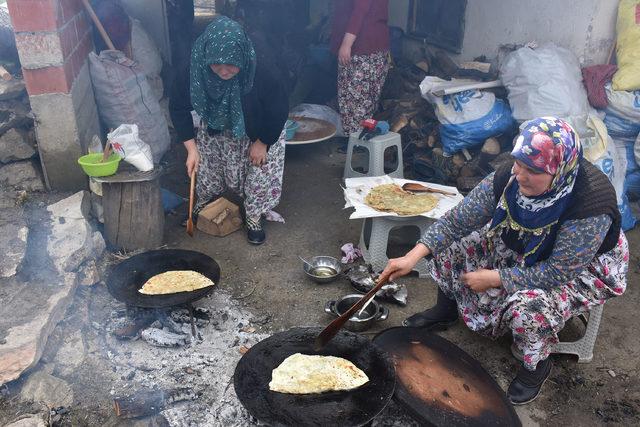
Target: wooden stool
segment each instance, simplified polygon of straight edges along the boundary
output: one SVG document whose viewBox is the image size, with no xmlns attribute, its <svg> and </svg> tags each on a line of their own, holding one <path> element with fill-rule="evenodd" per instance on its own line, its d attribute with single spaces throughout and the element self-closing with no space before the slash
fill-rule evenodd
<svg viewBox="0 0 640 427">
<path fill-rule="evenodd" d="M 90 178 L 95 181 L 102 184 L 105 236 L 108 243 L 115 248 L 129 250 L 158 248 L 163 243 L 164 219 L 159 179 L 163 172 L 160 167 L 148 172 L 141 172 L 122 164 L 118 173 L 111 176 Z"/>
</svg>

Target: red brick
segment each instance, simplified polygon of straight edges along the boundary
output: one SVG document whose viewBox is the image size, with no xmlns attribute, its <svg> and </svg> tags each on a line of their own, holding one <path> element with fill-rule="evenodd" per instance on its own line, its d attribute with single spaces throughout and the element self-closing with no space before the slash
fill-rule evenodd
<svg viewBox="0 0 640 427">
<path fill-rule="evenodd" d="M 92 40 L 90 36 L 86 35 L 69 58 L 66 60 L 64 68 L 66 74 L 69 81 L 73 82 L 78 75 L 84 64 L 89 53 L 93 48 Z"/>
<path fill-rule="evenodd" d="M 8 7 L 14 31 L 18 32 L 33 31 L 54 31 L 58 28 L 61 19 L 56 0 L 8 0 Z"/>
<path fill-rule="evenodd" d="M 82 2 L 79 0 L 58 0 L 60 5 L 61 11 L 62 22 L 64 23 L 68 22 L 74 18 L 78 14 L 83 11 L 84 8 Z"/>
<path fill-rule="evenodd" d="M 30 96 L 52 93 L 70 93 L 71 87 L 71 83 L 65 70 L 64 67 L 48 67 L 44 68 L 31 70 L 27 69 L 23 69 L 23 75 L 27 90 Z"/>
<path fill-rule="evenodd" d="M 66 60 L 71 54 L 78 44 L 78 38 L 76 30 L 76 26 L 74 21 L 68 22 L 59 32 L 60 41 L 63 55 Z"/>
</svg>

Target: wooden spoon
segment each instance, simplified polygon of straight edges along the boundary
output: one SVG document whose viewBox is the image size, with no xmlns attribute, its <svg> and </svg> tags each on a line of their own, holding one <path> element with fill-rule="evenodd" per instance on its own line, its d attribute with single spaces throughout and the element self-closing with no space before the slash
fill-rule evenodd
<svg viewBox="0 0 640 427">
<path fill-rule="evenodd" d="M 101 160 L 101 164 L 102 163 L 106 162 L 109 158 L 111 154 L 111 143 L 108 139 L 103 150 L 103 155 Z"/>
<path fill-rule="evenodd" d="M 190 187 L 189 206 L 188 218 L 187 222 L 186 231 L 189 236 L 193 237 L 194 233 L 193 212 L 195 185 L 196 172 L 194 170 L 191 175 Z"/>
<path fill-rule="evenodd" d="M 314 350 L 319 351 L 337 334 L 344 325 L 353 315 L 357 311 L 366 303 L 375 296 L 375 295 L 389 279 L 390 274 L 388 273 L 379 277 L 377 284 L 348 310 L 336 319 L 331 322 L 316 338 L 314 345 Z"/>
<path fill-rule="evenodd" d="M 416 192 L 427 192 L 441 194 L 451 196 L 455 196 L 458 194 L 450 192 L 429 187 L 424 186 L 420 184 L 414 183 L 405 183 L 402 187 L 403 191 Z"/>
</svg>

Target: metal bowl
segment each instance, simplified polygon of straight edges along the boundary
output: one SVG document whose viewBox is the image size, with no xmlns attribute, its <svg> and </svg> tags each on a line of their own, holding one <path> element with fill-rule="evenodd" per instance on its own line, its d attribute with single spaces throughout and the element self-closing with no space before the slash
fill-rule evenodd
<svg viewBox="0 0 640 427">
<path fill-rule="evenodd" d="M 303 263 L 303 269 L 306 275 L 318 283 L 329 283 L 336 279 L 342 273 L 342 264 L 335 258 L 328 256 L 316 256 L 308 260 L 311 265 Z"/>
<path fill-rule="evenodd" d="M 345 323 L 345 328 L 354 332 L 360 332 L 368 329 L 377 321 L 382 321 L 387 319 L 389 313 L 387 308 L 379 304 L 374 299 L 365 309 L 359 317 L 358 312 Z M 328 301 L 325 306 L 325 313 L 332 314 L 337 317 L 348 311 L 363 295 L 361 294 L 351 294 L 345 296 L 339 300 L 335 301 Z"/>
</svg>

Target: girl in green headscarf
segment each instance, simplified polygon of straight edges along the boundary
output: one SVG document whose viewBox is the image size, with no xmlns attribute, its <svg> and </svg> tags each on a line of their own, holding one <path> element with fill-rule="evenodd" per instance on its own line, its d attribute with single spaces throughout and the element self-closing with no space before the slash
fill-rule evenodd
<svg viewBox="0 0 640 427">
<path fill-rule="evenodd" d="M 191 61 L 191 102 L 202 121 L 196 138 L 184 142 L 188 152 L 187 171 L 191 175 L 197 168 L 198 174 L 196 189 L 197 199 L 194 211 L 199 212 L 207 203 L 219 197 L 226 188 L 244 197 L 248 237 L 249 243 L 258 244 L 264 243 L 265 237 L 261 218 L 278 204 L 281 193 L 284 158 L 284 126 L 288 113 L 288 96 L 275 53 L 258 33 L 252 34 L 251 39 L 238 23 L 224 16 L 215 18 L 200 37 L 194 42 Z"/>
</svg>

